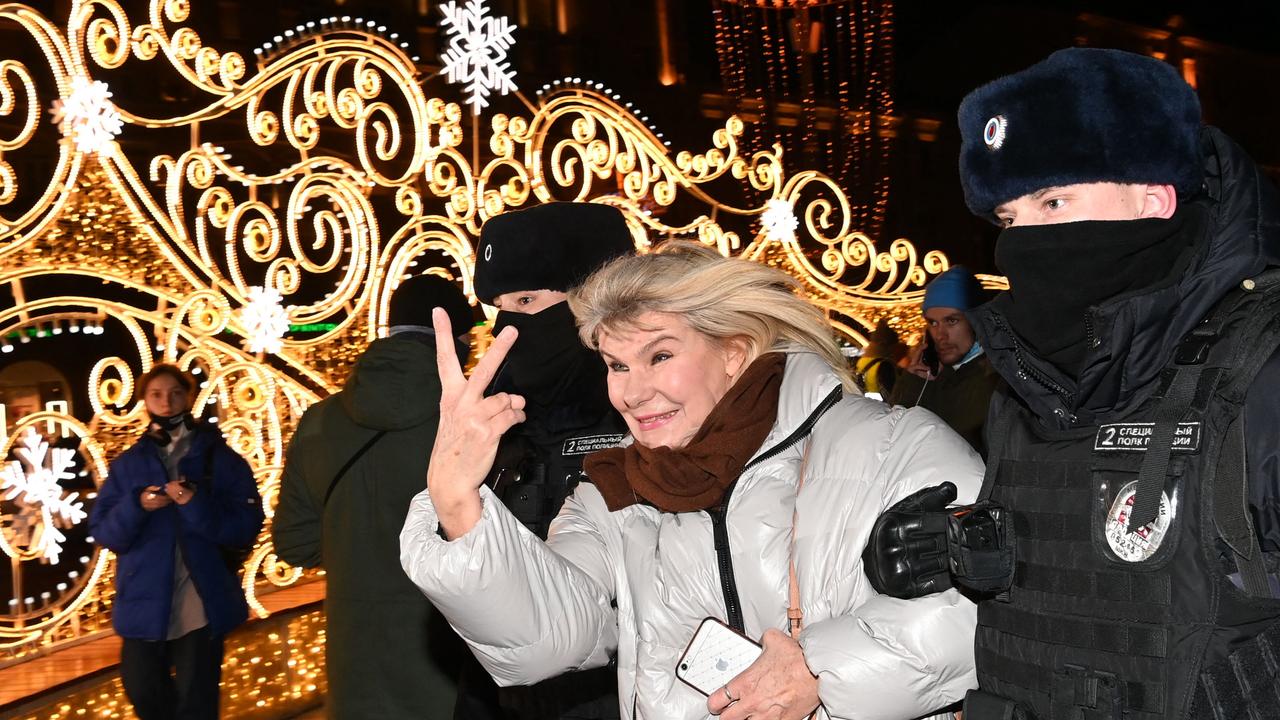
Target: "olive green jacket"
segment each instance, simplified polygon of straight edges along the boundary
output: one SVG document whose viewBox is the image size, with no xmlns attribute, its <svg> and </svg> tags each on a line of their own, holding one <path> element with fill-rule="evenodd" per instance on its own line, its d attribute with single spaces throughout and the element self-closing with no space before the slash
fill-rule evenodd
<svg viewBox="0 0 1280 720">
<path fill-rule="evenodd" d="M 912 373 L 904 372 L 899 376 L 887 401 L 894 405 L 909 407 L 919 406 L 935 413 L 985 458 L 987 449 L 984 436 L 984 431 L 991 397 L 1000 380 L 983 353 L 955 369 L 946 364 L 937 378 L 928 382 Z"/>
<path fill-rule="evenodd" d="M 399 537 L 412 497 L 426 487 L 426 471 L 437 428 L 440 387 L 430 335 L 413 334 L 377 340 L 360 357 L 343 390 L 307 409 L 289 445 L 272 532 L 277 554 L 288 563 L 304 567 L 324 566 L 327 577 L 327 626 L 328 717 L 344 720 L 400 718 L 451 720 L 456 697 L 455 674 L 465 648 L 423 594 L 406 577 L 399 562 Z M 345 474 L 324 509 L 323 503 L 328 486 L 343 465 L 379 431 L 387 431 Z"/>
</svg>

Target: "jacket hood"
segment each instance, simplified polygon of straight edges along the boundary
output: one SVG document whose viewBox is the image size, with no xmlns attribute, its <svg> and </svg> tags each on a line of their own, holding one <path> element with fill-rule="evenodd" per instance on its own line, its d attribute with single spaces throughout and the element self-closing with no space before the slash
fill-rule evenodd
<svg viewBox="0 0 1280 720">
<path fill-rule="evenodd" d="M 434 356 L 434 341 L 399 335 L 373 341 L 359 358 L 339 397 L 343 409 L 355 424 L 378 430 L 396 430 L 414 427 L 437 415 L 440 398 L 440 384 Z"/>
<path fill-rule="evenodd" d="M 1078 382 L 1071 379 L 1020 341 L 999 312 L 1004 295 L 972 312 L 971 321 L 995 368 L 1035 413 L 1059 427 L 1092 423 L 1100 416 L 1122 413 L 1147 399 L 1161 371 L 1169 363 L 1182 339 L 1222 298 L 1243 280 L 1280 263 L 1280 204 L 1274 186 L 1242 148 L 1216 128 L 1205 127 L 1201 136 L 1205 160 L 1205 193 L 1191 202 L 1204 202 L 1209 214 L 1209 227 L 1180 278 L 1156 288 L 1116 299 L 1094 309 L 1096 346 L 1088 351 Z"/>
</svg>

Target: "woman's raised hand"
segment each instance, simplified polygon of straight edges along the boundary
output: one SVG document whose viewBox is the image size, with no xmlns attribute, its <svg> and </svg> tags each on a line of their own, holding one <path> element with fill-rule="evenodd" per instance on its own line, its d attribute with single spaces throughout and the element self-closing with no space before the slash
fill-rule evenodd
<svg viewBox="0 0 1280 720">
<path fill-rule="evenodd" d="M 525 420 L 523 396 L 503 393 L 485 397 L 484 393 L 518 336 L 515 328 L 509 327 L 500 332 L 468 378 L 464 375 L 452 341 L 454 336 L 446 313 L 438 307 L 431 312 L 436 340 L 436 358 L 441 387 L 439 424 L 428 470 L 428 489 L 440 523 L 447 537 L 452 540 L 465 534 L 479 521 L 482 509 L 479 491 L 492 466 L 501 436 L 514 425 Z"/>
</svg>

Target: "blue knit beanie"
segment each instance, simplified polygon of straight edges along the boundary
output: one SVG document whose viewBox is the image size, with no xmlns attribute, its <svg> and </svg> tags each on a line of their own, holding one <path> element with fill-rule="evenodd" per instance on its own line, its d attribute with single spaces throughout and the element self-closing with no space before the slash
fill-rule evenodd
<svg viewBox="0 0 1280 720">
<path fill-rule="evenodd" d="M 1072 48 L 1058 51 L 1028 69 L 996 80 L 971 92 L 962 102 L 957 115 L 961 132 L 960 175 L 967 206 L 974 214 L 994 221 L 993 210 L 1001 204 L 1044 188 L 1084 183 L 1103 182 L 1173 185 L 1181 198 L 1191 197 L 1201 189 L 1204 175 L 1200 146 L 1201 110 L 1196 93 L 1171 65 L 1151 57 L 1110 49 Z"/>
<path fill-rule="evenodd" d="M 923 312 L 935 307 L 954 308 L 962 311 L 971 309 L 979 303 L 980 287 L 975 276 L 963 266 L 957 265 L 938 276 L 927 286 L 921 310 Z"/>
</svg>

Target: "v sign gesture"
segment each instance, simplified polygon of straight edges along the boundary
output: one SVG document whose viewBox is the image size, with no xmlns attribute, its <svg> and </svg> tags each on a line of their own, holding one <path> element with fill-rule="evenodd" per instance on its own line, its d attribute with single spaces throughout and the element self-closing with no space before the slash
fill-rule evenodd
<svg viewBox="0 0 1280 720">
<path fill-rule="evenodd" d="M 439 426 L 430 460 L 427 481 L 430 496 L 445 534 L 451 540 L 466 534 L 480 520 L 482 508 L 479 491 L 494 461 L 500 439 L 507 430 L 525 419 L 523 396 L 503 393 L 485 397 L 484 393 L 516 339 L 517 331 L 509 326 L 500 332 L 468 378 L 463 373 L 452 342 L 446 340 L 453 337 L 447 313 L 439 308 L 433 308 L 432 316 L 436 339 L 436 355 L 441 387 Z"/>
</svg>

